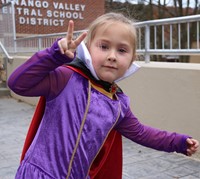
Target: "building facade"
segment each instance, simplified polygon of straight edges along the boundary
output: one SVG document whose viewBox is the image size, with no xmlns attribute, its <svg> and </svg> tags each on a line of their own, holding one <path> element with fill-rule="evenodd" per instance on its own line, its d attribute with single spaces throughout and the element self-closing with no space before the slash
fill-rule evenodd
<svg viewBox="0 0 200 179">
<path fill-rule="evenodd" d="M 86 29 L 91 22 L 99 16 L 105 12 L 105 1 L 103 0 L 98 1 L 94 0 L 36 0 L 14 0 L 15 14 L 15 18 L 16 32 L 17 36 L 24 36 L 36 34 L 45 34 L 58 33 L 67 31 L 67 28 L 69 20 L 73 20 L 75 24 L 75 30 L 82 30 Z M 2 9 L 2 14 L 9 14 L 11 10 L 8 6 L 4 6 L 11 1 L 9 0 L 0 0 L 0 5 Z"/>
</svg>

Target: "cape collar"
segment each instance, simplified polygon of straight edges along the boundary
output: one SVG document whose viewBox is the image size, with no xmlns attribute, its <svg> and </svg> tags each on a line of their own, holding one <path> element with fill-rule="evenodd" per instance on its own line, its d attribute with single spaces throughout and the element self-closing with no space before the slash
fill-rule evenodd
<svg viewBox="0 0 200 179">
<path fill-rule="evenodd" d="M 84 42 L 82 41 L 80 45 L 77 48 L 77 56 L 85 65 L 90 71 L 93 76 L 98 80 L 99 80 L 99 79 L 96 73 L 92 64 L 92 60 L 89 52 Z M 122 80 L 130 76 L 136 72 L 140 67 L 137 63 L 133 62 L 129 68 L 122 77 L 116 80 L 115 82 L 121 81 Z"/>
<path fill-rule="evenodd" d="M 133 62 L 129 68 L 122 77 L 118 79 L 113 83 L 112 84 L 110 83 L 99 79 L 95 71 L 93 66 L 91 57 L 89 52 L 84 42 L 82 41 L 80 45 L 78 46 L 77 51 L 77 58 L 75 59 L 69 64 L 68 65 L 75 68 L 80 70 L 82 73 L 83 74 L 90 79 L 96 84 L 102 87 L 108 92 L 112 93 L 113 94 L 117 92 L 122 92 L 122 90 L 118 87 L 119 86 L 115 83 L 126 78 L 136 72 L 140 67 L 139 65 L 134 62 Z"/>
<path fill-rule="evenodd" d="M 112 94 L 115 94 L 117 92 L 122 92 L 122 91 L 118 86 L 116 83 L 111 83 L 101 80 L 97 80 L 93 75 L 90 70 L 86 67 L 82 60 L 79 59 L 79 58 L 75 58 L 77 59 L 74 59 L 71 63 L 67 64 L 68 67 L 77 72 L 83 76 L 87 78 L 96 84 L 96 85 L 101 87 L 108 92 Z"/>
</svg>

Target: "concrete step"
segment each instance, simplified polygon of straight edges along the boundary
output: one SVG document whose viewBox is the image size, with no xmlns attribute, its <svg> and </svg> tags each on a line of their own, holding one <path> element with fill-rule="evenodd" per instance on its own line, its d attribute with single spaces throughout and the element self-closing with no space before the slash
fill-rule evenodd
<svg viewBox="0 0 200 179">
<path fill-rule="evenodd" d="M 7 87 L 7 85 L 5 81 L 1 81 L 0 79 L 0 88 L 5 87 Z"/>
<path fill-rule="evenodd" d="M 7 88 L 0 88 L 0 97 L 6 96 L 10 96 L 10 90 Z"/>
<path fill-rule="evenodd" d="M 10 91 L 8 87 L 7 89 L 7 85 L 6 82 L 2 81 L 4 82 L 0 81 L 0 97 L 6 96 L 10 96 Z"/>
</svg>

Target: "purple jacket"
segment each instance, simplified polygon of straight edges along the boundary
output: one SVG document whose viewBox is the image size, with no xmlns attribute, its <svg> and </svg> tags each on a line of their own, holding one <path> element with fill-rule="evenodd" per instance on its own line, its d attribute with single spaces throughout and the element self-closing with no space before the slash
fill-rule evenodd
<svg viewBox="0 0 200 179">
<path fill-rule="evenodd" d="M 110 98 L 103 93 L 94 88 L 90 81 L 79 74 L 61 65 L 73 61 L 60 53 L 59 48 L 56 41 L 51 48 L 38 52 L 34 55 L 25 63 L 15 70 L 10 77 L 8 81 L 9 87 L 16 93 L 23 96 L 45 96 L 46 100 L 46 106 L 44 115 L 37 134 L 16 174 L 16 178 L 63 178 L 78 179 L 89 178 L 88 173 L 92 163 L 97 155 L 111 130 L 116 128 L 122 135 L 139 144 L 159 150 L 170 152 L 177 152 L 186 154 L 186 140 L 187 136 L 175 133 L 171 133 L 146 126 L 140 123 L 139 121 L 130 110 L 129 99 L 124 93 L 116 93 L 116 101 Z"/>
</svg>

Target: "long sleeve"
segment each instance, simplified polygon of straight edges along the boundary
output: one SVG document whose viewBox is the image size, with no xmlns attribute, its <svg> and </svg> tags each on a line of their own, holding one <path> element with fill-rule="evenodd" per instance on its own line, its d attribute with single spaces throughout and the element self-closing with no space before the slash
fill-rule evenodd
<svg viewBox="0 0 200 179">
<path fill-rule="evenodd" d="M 152 148 L 157 150 L 169 152 L 175 152 L 186 154 L 187 145 L 186 144 L 186 140 L 189 136 L 184 135 L 173 132 L 173 133 L 161 130 L 154 128 L 141 124 L 139 120 L 135 117 L 129 108 L 128 112 L 127 112 L 125 117 L 117 126 L 117 130 L 123 135 L 133 141 L 144 146 Z"/>
<path fill-rule="evenodd" d="M 51 47 L 44 50 L 36 53 L 29 59 L 12 73 L 8 80 L 8 87 L 16 93 L 23 96 L 43 96 L 47 97 L 52 98 L 59 94 L 66 84 L 72 72 L 71 70 L 67 68 L 62 66 L 64 64 L 69 62 L 73 60 L 68 58 L 64 55 L 61 54 L 58 45 L 57 40 Z"/>
</svg>

